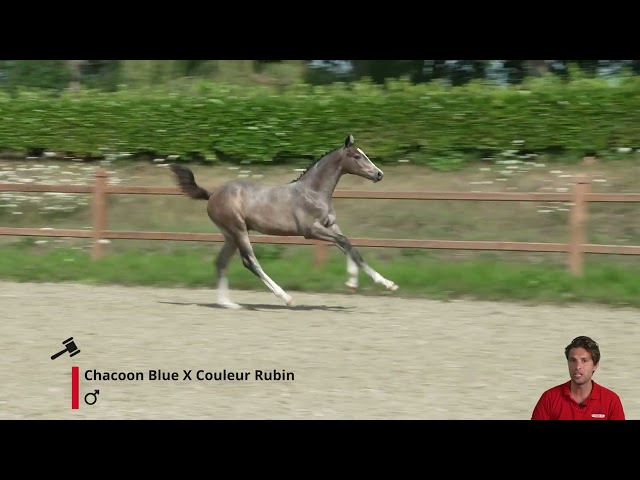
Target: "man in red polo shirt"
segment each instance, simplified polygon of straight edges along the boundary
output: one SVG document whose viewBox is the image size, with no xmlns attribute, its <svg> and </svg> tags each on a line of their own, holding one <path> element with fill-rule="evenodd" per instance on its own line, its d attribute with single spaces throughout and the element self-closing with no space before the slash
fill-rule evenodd
<svg viewBox="0 0 640 480">
<path fill-rule="evenodd" d="M 599 366 L 600 352 L 598 344 L 590 338 L 585 336 L 581 336 L 574 339 L 565 349 L 565 356 L 567 360 L 570 377 L 569 381 L 551 388 L 542 394 L 533 411 L 531 420 L 626 420 L 620 397 L 614 392 L 594 382 L 592 376 Z"/>
</svg>

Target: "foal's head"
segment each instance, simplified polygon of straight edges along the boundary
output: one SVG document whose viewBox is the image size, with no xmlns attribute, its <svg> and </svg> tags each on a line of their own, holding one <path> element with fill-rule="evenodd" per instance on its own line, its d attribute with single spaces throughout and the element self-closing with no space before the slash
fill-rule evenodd
<svg viewBox="0 0 640 480">
<path fill-rule="evenodd" d="M 344 145 L 342 148 L 343 155 L 340 161 L 343 172 L 359 176 L 371 180 L 375 183 L 379 181 L 383 178 L 383 172 L 373 164 L 373 163 L 361 149 L 356 147 L 353 135 L 346 136 Z"/>
</svg>

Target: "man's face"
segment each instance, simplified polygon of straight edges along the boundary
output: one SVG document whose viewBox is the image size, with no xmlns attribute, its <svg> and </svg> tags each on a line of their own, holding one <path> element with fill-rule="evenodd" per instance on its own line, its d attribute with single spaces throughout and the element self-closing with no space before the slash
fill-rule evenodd
<svg viewBox="0 0 640 480">
<path fill-rule="evenodd" d="M 584 385 L 590 381 L 594 372 L 595 372 L 598 366 L 593 363 L 593 360 L 589 352 L 583 348 L 572 348 L 569 352 L 568 361 L 568 365 L 571 381 L 577 385 Z"/>
</svg>

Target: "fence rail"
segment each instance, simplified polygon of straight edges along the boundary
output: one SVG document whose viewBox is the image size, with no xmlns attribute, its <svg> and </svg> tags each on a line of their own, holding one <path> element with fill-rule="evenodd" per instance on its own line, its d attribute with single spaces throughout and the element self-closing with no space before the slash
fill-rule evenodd
<svg viewBox="0 0 640 480">
<path fill-rule="evenodd" d="M 582 275 L 584 267 L 584 254 L 640 255 L 640 246 L 585 244 L 588 207 L 588 202 L 640 202 L 640 193 L 590 193 L 590 179 L 585 175 L 578 175 L 571 193 L 511 192 L 402 191 L 381 191 L 337 190 L 333 193 L 335 198 L 412 200 L 509 201 L 537 202 L 542 201 L 557 201 L 572 202 L 569 217 L 569 241 L 565 243 L 520 242 L 502 241 L 471 241 L 365 238 L 351 238 L 353 245 L 364 247 L 435 249 L 551 252 L 568 253 L 568 269 L 575 275 Z M 177 187 L 113 186 L 107 184 L 107 173 L 103 168 L 96 173 L 94 185 L 0 184 L 0 192 L 44 192 L 92 194 L 92 230 L 0 227 L 0 235 L 93 238 L 92 255 L 94 259 L 101 258 L 105 253 L 105 240 L 112 239 L 220 242 L 225 240 L 221 234 L 145 231 L 120 231 L 107 229 L 107 195 L 119 194 L 168 195 L 183 195 Z M 253 243 L 314 245 L 314 255 L 316 266 L 325 262 L 328 242 L 295 237 L 287 237 L 263 235 L 254 235 L 250 238 Z"/>
</svg>

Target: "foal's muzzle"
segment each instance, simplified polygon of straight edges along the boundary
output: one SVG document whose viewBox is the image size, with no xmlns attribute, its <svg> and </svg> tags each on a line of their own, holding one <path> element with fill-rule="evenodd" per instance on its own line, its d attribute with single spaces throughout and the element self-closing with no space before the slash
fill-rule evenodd
<svg viewBox="0 0 640 480">
<path fill-rule="evenodd" d="M 377 183 L 378 182 L 382 180 L 383 176 L 383 172 L 379 170 L 374 174 L 373 179 L 373 181 Z"/>
</svg>

